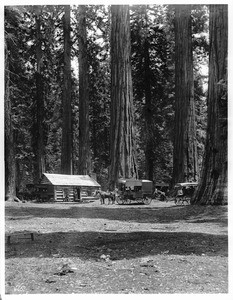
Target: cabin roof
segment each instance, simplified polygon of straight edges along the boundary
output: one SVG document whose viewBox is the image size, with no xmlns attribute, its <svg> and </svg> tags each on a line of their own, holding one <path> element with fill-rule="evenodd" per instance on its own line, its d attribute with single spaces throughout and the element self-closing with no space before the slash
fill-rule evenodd
<svg viewBox="0 0 233 300">
<path fill-rule="evenodd" d="M 69 186 L 96 187 L 100 187 L 100 184 L 88 175 L 69 175 L 59 174 L 43 173 L 43 175 L 40 184 L 49 184 L 59 186 Z"/>
</svg>

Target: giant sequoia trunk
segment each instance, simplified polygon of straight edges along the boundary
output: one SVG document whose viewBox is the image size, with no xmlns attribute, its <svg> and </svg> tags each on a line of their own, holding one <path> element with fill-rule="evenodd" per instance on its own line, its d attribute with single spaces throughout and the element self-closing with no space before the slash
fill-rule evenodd
<svg viewBox="0 0 233 300">
<path fill-rule="evenodd" d="M 42 45 L 41 30 L 40 11 L 40 7 L 35 7 L 36 13 L 36 50 L 37 68 L 35 76 L 36 80 L 36 129 L 33 137 L 35 140 L 35 156 L 36 158 L 34 170 L 34 179 L 37 183 L 45 171 L 45 167 L 44 134 L 43 122 L 44 118 L 44 90 L 42 70 Z"/>
<path fill-rule="evenodd" d="M 174 139 L 173 166 L 173 176 L 172 180 L 174 184 L 178 182 L 191 181 L 197 181 L 199 173 L 198 169 L 195 118 L 194 92 L 193 69 L 192 46 L 191 23 L 191 5 L 176 5 L 175 12 L 175 93 L 175 125 L 174 130 L 175 134 Z"/>
<path fill-rule="evenodd" d="M 5 104 L 4 108 L 5 118 L 4 117 L 5 123 L 5 196 L 6 200 L 11 201 L 18 200 L 16 197 L 16 170 L 15 151 L 14 138 L 13 134 L 12 117 L 11 105 L 10 86 L 10 75 L 8 55 L 8 51 L 7 46 L 5 40 L 5 93 L 4 98 Z"/>
<path fill-rule="evenodd" d="M 64 33 L 64 81 L 63 94 L 62 109 L 63 107 L 62 116 L 62 141 L 61 164 L 61 173 L 66 174 L 73 174 L 72 165 L 73 138 L 72 125 L 72 120 L 71 97 L 71 51 L 70 28 L 70 6 L 66 4 L 65 8 L 64 21 L 63 25 Z"/>
<path fill-rule="evenodd" d="M 79 8 L 79 23 L 78 21 L 79 27 L 78 29 L 79 33 L 79 66 L 79 174 L 83 174 L 85 175 L 91 173 L 90 158 L 90 148 L 89 125 L 89 91 L 88 68 L 87 45 L 86 18 L 86 5 L 80 5 Z"/>
<path fill-rule="evenodd" d="M 112 5 L 111 10 L 112 17 L 111 30 L 111 118 L 110 141 L 110 157 L 111 161 L 109 173 L 109 180 L 110 188 L 114 188 L 119 177 L 130 178 L 137 177 L 136 153 L 135 144 L 134 122 L 133 113 L 133 97 L 132 88 L 131 65 L 130 59 L 131 55 L 130 29 L 129 16 L 129 9 L 128 5 Z"/>
<path fill-rule="evenodd" d="M 207 133 L 205 151 L 202 170 L 200 183 L 196 194 L 191 203 L 206 204 L 223 204 L 227 203 L 227 64 L 228 42 L 228 16 L 227 5 L 210 5 L 210 20 L 209 24 L 210 36 L 210 49 L 209 72 L 209 76 L 208 97 L 207 102 L 208 106 Z"/>
</svg>

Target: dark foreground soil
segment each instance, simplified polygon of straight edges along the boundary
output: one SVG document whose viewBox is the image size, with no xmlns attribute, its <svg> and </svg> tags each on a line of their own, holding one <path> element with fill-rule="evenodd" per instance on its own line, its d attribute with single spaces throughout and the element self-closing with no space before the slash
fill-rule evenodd
<svg viewBox="0 0 233 300">
<path fill-rule="evenodd" d="M 100 205 L 99 201 L 79 204 L 31 203 L 6 203 L 6 242 L 8 233 L 12 234 L 10 243 L 5 245 L 5 286 L 6 294 L 20 294 L 67 293 L 88 294 L 92 293 L 131 294 L 145 294 L 200 293 L 205 294 L 228 293 L 228 249 L 227 206 L 216 207 L 182 206 L 175 206 L 173 202 L 166 203 L 154 201 L 149 205 Z M 33 242 L 25 231 L 35 232 Z"/>
</svg>

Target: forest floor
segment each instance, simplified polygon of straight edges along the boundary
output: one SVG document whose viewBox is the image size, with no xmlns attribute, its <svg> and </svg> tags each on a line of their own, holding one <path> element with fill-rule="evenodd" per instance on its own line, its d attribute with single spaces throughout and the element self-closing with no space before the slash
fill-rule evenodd
<svg viewBox="0 0 233 300">
<path fill-rule="evenodd" d="M 205 294 L 228 293 L 228 206 L 207 207 L 186 205 L 176 206 L 173 201 L 161 202 L 155 200 L 149 205 L 102 205 L 97 201 L 79 204 L 61 203 L 5 203 L 6 242 L 5 247 L 5 294 L 52 294 L 56 293 L 67 294 L 75 293 L 80 294 L 167 294 L 180 293 L 185 294 L 192 293 Z M 25 231 L 34 232 L 35 240 L 31 240 L 29 235 L 24 235 Z M 7 243 L 7 232 L 12 234 L 10 244 Z"/>
</svg>

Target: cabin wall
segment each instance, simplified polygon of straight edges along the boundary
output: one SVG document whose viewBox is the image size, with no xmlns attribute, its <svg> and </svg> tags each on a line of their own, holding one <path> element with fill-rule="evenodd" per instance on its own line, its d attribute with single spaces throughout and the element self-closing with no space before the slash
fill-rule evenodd
<svg viewBox="0 0 233 300">
<path fill-rule="evenodd" d="M 70 201 L 74 201 L 74 187 L 66 186 L 55 186 L 54 189 L 55 201 L 60 202 L 61 202 L 65 201 L 66 197 L 67 196 L 68 196 L 67 200 Z"/>
<path fill-rule="evenodd" d="M 47 201 L 52 200 L 58 202 L 62 202 L 66 201 L 73 202 L 73 201 L 77 202 L 86 197 L 92 197 L 93 193 L 96 189 L 96 187 L 91 187 L 71 186 L 65 186 L 67 185 L 61 186 L 59 185 L 55 186 L 50 183 L 51 184 L 40 184 L 37 188 L 40 200 Z M 66 195 L 68 195 L 68 198 L 66 198 Z"/>
<path fill-rule="evenodd" d="M 37 186 L 37 192 L 40 199 L 44 201 L 47 201 L 54 198 L 53 186 L 51 185 L 43 184 L 44 185 L 40 184 L 41 185 Z"/>
</svg>

